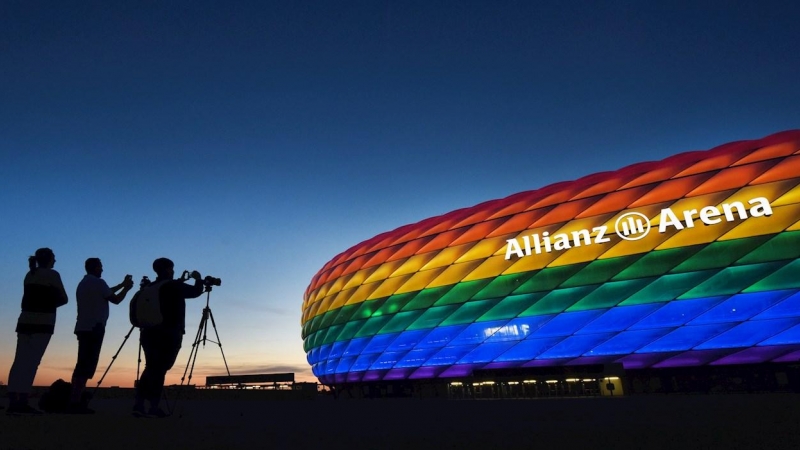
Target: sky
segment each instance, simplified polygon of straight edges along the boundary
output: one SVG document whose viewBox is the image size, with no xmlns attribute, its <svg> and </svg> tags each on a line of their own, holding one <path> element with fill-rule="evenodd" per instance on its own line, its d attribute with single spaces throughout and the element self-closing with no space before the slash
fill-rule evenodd
<svg viewBox="0 0 800 450">
<path fill-rule="evenodd" d="M 40 366 L 35 385 L 70 379 L 77 355 L 75 291 L 88 257 L 101 257 L 109 285 L 118 284 L 126 274 L 156 278 L 150 265 L 158 256 L 173 259 L 177 271 L 194 270 L 223 279 L 208 298 L 231 374 L 294 372 L 299 381 L 315 381 L 301 346 L 301 309 L 304 292 L 314 274 L 339 253 L 378 234 L 463 207 L 630 164 L 800 128 L 799 3 L 788 1 L 402 1 L 347 1 L 1 2 L 0 12 L 0 382 L 7 382 L 16 342 L 15 331 L 28 257 L 41 247 L 53 248 L 70 303 L 59 309 L 55 332 Z M 123 341 L 130 328 L 126 302 L 112 308 L 94 386 L 119 350 L 102 386 L 131 386 L 137 374 L 137 333 Z M 187 302 L 187 335 L 166 384 L 181 383 L 206 296 Z M 210 343 L 199 350 L 192 381 L 203 385 L 205 376 L 225 374 L 220 348 Z"/>
</svg>

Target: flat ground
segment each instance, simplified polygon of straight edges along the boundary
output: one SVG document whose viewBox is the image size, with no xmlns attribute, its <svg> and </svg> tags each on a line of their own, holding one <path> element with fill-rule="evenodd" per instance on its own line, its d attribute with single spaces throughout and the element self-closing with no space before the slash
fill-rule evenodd
<svg viewBox="0 0 800 450">
<path fill-rule="evenodd" d="M 633 448 L 656 449 L 718 448 L 725 449 L 797 449 L 800 444 L 800 394 L 742 394 L 738 395 L 661 395 L 608 398 L 578 398 L 515 400 L 425 400 L 416 399 L 334 400 L 329 398 L 309 400 L 192 399 L 179 401 L 174 416 L 163 419 L 137 419 L 130 415 L 131 399 L 97 399 L 91 404 L 98 414 L 85 416 L 50 414 L 34 417 L 0 415 L 0 449 L 241 449 L 319 449 L 338 448 L 361 449 L 494 449 L 557 448 L 618 449 Z"/>
</svg>

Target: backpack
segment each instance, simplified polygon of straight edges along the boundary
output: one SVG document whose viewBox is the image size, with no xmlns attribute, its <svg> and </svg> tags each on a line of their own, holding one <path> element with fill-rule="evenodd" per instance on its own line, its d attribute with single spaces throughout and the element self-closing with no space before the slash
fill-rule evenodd
<svg viewBox="0 0 800 450">
<path fill-rule="evenodd" d="M 61 379 L 57 379 L 40 398 L 38 405 L 41 410 L 50 413 L 57 413 L 64 412 L 68 409 L 72 388 L 72 384 Z"/>
<path fill-rule="evenodd" d="M 143 288 L 135 294 L 131 301 L 129 314 L 131 324 L 136 327 L 143 328 L 148 328 L 159 325 L 163 322 L 163 318 L 159 298 L 159 290 L 166 280 L 159 282 L 153 283 Z"/>
</svg>

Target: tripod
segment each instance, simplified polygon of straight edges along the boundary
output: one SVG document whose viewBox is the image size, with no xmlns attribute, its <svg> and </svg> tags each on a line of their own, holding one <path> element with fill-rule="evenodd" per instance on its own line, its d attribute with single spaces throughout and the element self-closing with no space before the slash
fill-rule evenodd
<svg viewBox="0 0 800 450">
<path fill-rule="evenodd" d="M 125 344 L 136 327 L 132 326 L 126 335 L 117 351 L 112 357 L 112 359 L 105 371 L 97 383 L 93 390 L 89 401 L 95 397 L 96 393 Z M 140 380 L 142 356 L 142 345 L 140 340 L 138 347 L 137 369 L 136 378 L 134 382 L 134 388 L 137 388 Z M 174 406 L 171 407 L 167 395 L 166 390 L 162 390 L 162 396 L 171 414 L 174 409 Z"/>
<path fill-rule="evenodd" d="M 217 344 L 220 349 L 228 376 L 231 376 L 226 360 L 215 322 L 214 317 L 209 305 L 212 286 L 206 284 L 206 291 L 207 294 L 206 305 L 203 310 L 201 319 L 196 336 L 193 342 L 192 347 L 186 367 L 180 385 L 182 386 L 188 371 L 188 378 L 187 387 L 191 382 L 192 376 L 199 349 L 198 344 L 202 343 L 204 348 L 207 341 Z M 210 319 L 217 340 L 215 341 L 207 338 L 208 321 Z"/>
<path fill-rule="evenodd" d="M 93 399 L 105 377 L 133 331 L 136 326 L 132 326 L 129 331 L 125 336 L 124 339 L 116 353 L 112 357 L 112 359 L 102 376 L 97 383 L 92 393 L 92 397 Z M 135 388 L 138 384 L 140 376 L 140 370 L 142 359 L 142 347 L 140 341 L 138 352 L 137 371 L 136 378 L 134 382 L 134 386 Z"/>
<path fill-rule="evenodd" d="M 111 361 L 102 376 L 99 380 L 92 393 L 92 398 L 93 398 L 110 369 L 136 326 L 132 326 L 129 331 L 125 336 L 120 346 L 117 351 L 113 356 Z M 138 385 L 140 378 L 140 373 L 142 358 L 142 347 L 140 339 L 138 351 L 137 374 L 134 383 L 134 388 L 138 387 Z M 140 291 L 150 284 L 150 279 L 145 275 L 140 283 Z"/>
</svg>

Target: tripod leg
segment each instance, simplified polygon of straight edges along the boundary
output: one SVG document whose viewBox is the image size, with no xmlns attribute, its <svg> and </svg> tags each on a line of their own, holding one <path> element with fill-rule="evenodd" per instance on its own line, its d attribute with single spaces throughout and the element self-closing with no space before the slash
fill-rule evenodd
<svg viewBox="0 0 800 450">
<path fill-rule="evenodd" d="M 98 381 L 92 393 L 92 398 L 93 398 L 99 387 L 119 354 L 127 341 L 129 337 L 132 333 L 135 327 L 132 326 L 128 333 L 125 336 L 123 341 L 117 351 L 112 357 L 112 359 L 105 371 L 101 377 Z"/>
<path fill-rule="evenodd" d="M 210 308 L 206 307 L 203 312 L 203 320 L 205 324 L 203 331 L 203 338 L 202 336 L 203 347 L 204 349 L 207 339 L 207 321 L 210 314 Z"/>
<path fill-rule="evenodd" d="M 137 375 L 134 384 L 135 388 L 138 384 L 140 379 L 140 370 L 142 359 L 141 354 L 142 356 L 142 347 L 141 340 L 140 338 L 138 355 L 137 368 Z"/>
<path fill-rule="evenodd" d="M 213 313 L 209 307 L 208 313 L 211 319 L 212 324 L 216 337 L 217 341 L 216 342 L 220 349 L 226 369 L 228 376 L 231 376 L 227 363 L 217 329 L 213 315 Z"/>
<path fill-rule="evenodd" d="M 187 385 L 191 382 L 192 374 L 199 349 L 198 345 L 205 330 L 207 321 L 206 322 L 207 315 L 204 313 L 201 319 L 196 336 L 193 342 L 190 352 L 189 358 L 183 375 L 181 379 L 181 386 L 182 386 L 188 372 L 189 375 Z"/>
<path fill-rule="evenodd" d="M 199 349 L 198 345 L 203 338 L 200 337 L 204 335 L 207 324 L 207 316 L 204 311 L 194 340 L 190 352 L 189 358 L 180 383 L 178 392 L 175 399 L 174 403 L 170 406 L 168 398 L 165 397 L 170 416 L 172 415 L 176 409 L 180 395 L 183 389 L 183 385 L 187 372 L 189 374 L 187 383 L 187 387 L 190 384 L 195 364 Z"/>
</svg>

